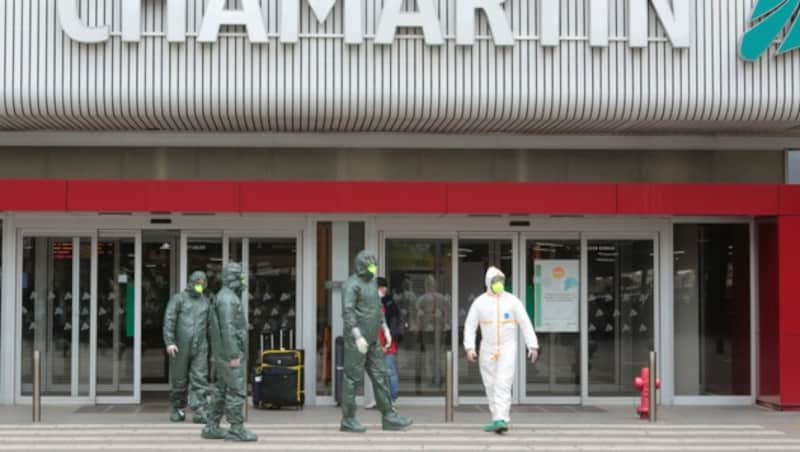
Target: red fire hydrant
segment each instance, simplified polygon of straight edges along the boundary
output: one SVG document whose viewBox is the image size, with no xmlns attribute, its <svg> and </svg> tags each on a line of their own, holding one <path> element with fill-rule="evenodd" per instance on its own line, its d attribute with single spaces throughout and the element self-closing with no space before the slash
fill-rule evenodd
<svg viewBox="0 0 800 452">
<path fill-rule="evenodd" d="M 649 368 L 642 368 L 641 371 L 640 376 L 635 378 L 634 383 L 635 388 L 640 391 L 640 406 L 636 409 L 641 419 L 650 419 L 649 404 L 651 395 L 649 391 L 649 383 L 650 375 Z M 655 385 L 655 389 L 660 389 L 660 379 L 656 378 Z"/>
</svg>

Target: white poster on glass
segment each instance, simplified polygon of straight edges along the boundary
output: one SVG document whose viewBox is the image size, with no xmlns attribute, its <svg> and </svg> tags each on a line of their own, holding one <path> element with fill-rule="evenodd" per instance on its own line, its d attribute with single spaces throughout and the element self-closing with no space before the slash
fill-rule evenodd
<svg viewBox="0 0 800 452">
<path fill-rule="evenodd" d="M 579 333 L 580 267 L 579 260 L 537 260 L 535 264 L 534 289 L 534 325 L 537 332 L 565 333 Z"/>
</svg>

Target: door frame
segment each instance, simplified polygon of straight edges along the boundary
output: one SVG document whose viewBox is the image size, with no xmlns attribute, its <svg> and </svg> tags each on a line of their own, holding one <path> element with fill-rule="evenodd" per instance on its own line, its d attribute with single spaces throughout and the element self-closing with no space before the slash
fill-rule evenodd
<svg viewBox="0 0 800 452">
<path fill-rule="evenodd" d="M 523 294 L 522 290 L 524 279 L 520 266 L 519 253 L 521 245 L 520 234 L 513 231 L 501 231 L 497 232 L 457 232 L 453 250 L 459 250 L 462 240 L 510 241 L 512 248 L 512 276 L 511 281 L 513 289 L 513 294 L 519 298 Z M 478 396 L 461 396 L 459 390 L 460 386 L 459 369 L 459 357 L 463 355 L 462 344 L 458 342 L 458 337 L 460 325 L 454 325 L 452 329 L 453 355 L 453 379 L 455 399 L 455 405 L 474 405 L 487 403 L 486 395 Z M 455 257 L 453 271 L 453 286 L 451 319 L 459 319 L 459 305 L 458 301 L 460 285 L 460 260 L 457 253 L 453 253 Z M 514 385 L 512 389 L 512 403 L 518 403 L 521 396 L 520 386 L 518 386 L 520 366 L 518 366 Z"/>
<path fill-rule="evenodd" d="M 759 294 L 759 248 L 757 220 L 751 217 L 681 217 L 672 219 L 669 223 L 669 249 L 674 248 L 674 240 L 673 227 L 682 224 L 736 224 L 748 226 L 749 251 L 750 311 L 750 354 L 751 358 L 750 367 L 750 395 L 705 395 L 695 396 L 678 394 L 673 381 L 666 383 L 672 385 L 673 401 L 676 406 L 744 406 L 756 404 L 758 396 L 760 359 L 759 338 L 759 307 L 760 303 Z M 669 318 L 671 336 L 673 328 L 673 318 Z M 674 282 L 671 276 L 669 291 L 674 291 L 672 286 Z M 668 362 L 673 364 L 674 360 L 671 355 Z M 663 261 L 672 264 L 672 259 Z M 670 274 L 675 273 L 670 266 Z"/>
<path fill-rule="evenodd" d="M 653 241 L 653 297 L 653 330 L 654 346 L 657 356 L 661 357 L 662 332 L 661 316 L 661 284 L 662 275 L 661 264 L 661 254 L 659 232 L 652 232 L 634 231 L 630 232 L 612 231 L 602 232 L 600 230 L 581 233 L 581 281 L 588 282 L 588 241 L 593 240 L 634 240 Z M 589 390 L 588 329 L 588 309 L 584 309 L 581 318 L 581 371 L 582 375 L 581 390 L 582 403 L 592 405 L 620 405 L 635 404 L 639 403 L 639 397 L 633 396 L 591 396 Z M 581 302 L 584 306 L 588 304 L 588 284 L 583 283 L 581 287 Z M 662 366 L 664 360 L 658 357 L 659 373 L 663 376 L 670 374 L 672 366 L 665 372 Z"/>
<path fill-rule="evenodd" d="M 379 270 L 388 276 L 386 272 L 386 240 L 450 240 L 451 250 L 458 250 L 458 232 L 438 232 L 430 233 L 422 232 L 418 233 L 412 232 L 379 231 L 378 236 L 379 254 L 378 252 Z M 445 403 L 445 395 L 440 396 L 408 396 L 402 398 L 403 404 L 409 406 L 422 406 L 439 405 Z M 458 260 L 458 253 L 451 251 L 451 316 L 455 306 L 457 311 L 456 304 L 452 302 L 454 298 L 453 294 L 457 294 L 459 289 L 457 276 Z M 457 328 L 453 328 L 451 323 L 451 345 L 453 365 L 457 367 L 457 354 L 460 346 L 454 344 L 457 340 Z M 371 385 L 367 378 L 364 389 L 365 400 L 370 403 L 373 399 Z M 454 366 L 454 383 L 457 389 L 457 368 Z M 334 322 L 343 320 L 334 318 Z M 457 396 L 453 403 L 458 403 Z"/>
<path fill-rule="evenodd" d="M 303 274 L 303 243 L 303 231 L 274 232 L 252 231 L 224 231 L 223 236 L 223 266 L 230 261 L 230 240 L 242 240 L 242 258 L 240 263 L 245 277 L 249 277 L 249 269 L 250 259 L 249 244 L 250 240 L 295 240 L 295 245 L 295 323 L 294 328 L 295 342 L 295 348 L 300 348 L 303 341 L 303 322 L 306 309 L 302 304 L 304 283 Z M 242 300 L 246 321 L 249 325 L 249 306 L 250 296 L 249 287 L 245 287 Z M 306 357 L 306 368 L 310 367 L 310 358 Z M 248 363 L 247 372 L 252 367 L 253 363 Z M 256 345 L 248 342 L 248 348 Z M 246 355 L 250 357 L 250 349 Z M 306 356 L 310 355 L 306 351 Z"/>
<path fill-rule="evenodd" d="M 579 332 L 580 338 L 579 343 L 580 353 L 579 351 L 580 385 L 579 394 L 574 396 L 529 396 L 527 385 L 527 357 L 525 347 L 520 347 L 518 362 L 517 380 L 515 382 L 515 387 L 520 388 L 517 403 L 544 405 L 580 405 L 584 403 L 582 396 L 582 389 L 584 385 L 584 376 L 582 366 L 584 355 L 583 324 L 580 323 Z M 519 262 L 520 274 L 524 283 L 527 276 L 528 267 L 527 242 L 533 240 L 570 240 L 578 242 L 581 250 L 580 261 L 582 266 L 584 261 L 582 233 L 578 232 L 561 232 L 528 231 L 520 233 L 520 244 L 519 253 L 515 256 Z M 579 303 L 579 320 L 583 315 L 585 304 L 581 289 Z M 581 269 L 581 277 L 579 285 L 582 288 L 586 282 Z M 526 295 L 524 290 L 517 295 L 520 300 L 525 300 Z"/>
<path fill-rule="evenodd" d="M 142 266 L 143 262 L 142 247 L 142 235 L 141 230 L 114 230 L 104 229 L 99 231 L 93 247 L 93 274 L 96 275 L 92 280 L 94 299 L 92 306 L 92 339 L 94 343 L 91 349 L 92 370 L 93 374 L 92 383 L 94 387 L 93 392 L 96 404 L 140 404 L 142 387 L 141 378 L 141 347 L 142 343 L 141 310 Z M 133 394 L 129 396 L 102 396 L 96 394 L 97 378 L 97 324 L 96 320 L 97 312 L 97 285 L 99 273 L 97 253 L 99 241 L 105 239 L 134 239 L 134 339 L 133 362 Z"/>
<path fill-rule="evenodd" d="M 170 265 L 174 267 L 170 270 L 178 274 L 171 277 L 175 278 L 176 286 L 171 289 L 170 297 L 185 284 L 180 278 L 181 257 L 185 248 L 181 235 L 182 229 L 169 229 L 158 229 L 155 231 L 169 231 L 173 234 L 166 234 L 166 238 L 159 238 L 159 240 L 167 240 L 174 241 L 175 248 L 173 253 L 170 258 Z M 139 358 L 138 381 L 141 389 L 140 392 L 162 392 L 169 391 L 168 374 L 167 375 L 167 383 L 142 383 L 142 352 L 141 345 L 138 354 Z M 146 229 L 141 229 L 141 249 L 142 259 L 138 266 L 142 279 L 144 276 L 142 269 L 144 264 L 143 258 L 144 238 L 145 233 L 151 234 L 154 230 Z M 140 292 L 140 302 L 137 313 L 138 327 L 141 333 L 142 328 L 140 319 L 143 318 L 142 311 L 143 306 Z M 163 302 L 167 303 L 168 299 Z"/>
</svg>

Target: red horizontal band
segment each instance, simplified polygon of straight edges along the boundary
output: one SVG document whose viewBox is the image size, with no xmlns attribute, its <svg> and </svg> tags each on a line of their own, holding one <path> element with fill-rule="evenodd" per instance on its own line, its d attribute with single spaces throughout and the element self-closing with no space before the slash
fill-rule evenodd
<svg viewBox="0 0 800 452">
<path fill-rule="evenodd" d="M 800 187 L 784 185 L 750 184 L 557 184 L 394 182 L 328 182 L 322 181 L 254 182 L 199 181 L 1 180 L 0 185 L 0 210 L 33 212 L 117 212 L 282 213 L 421 214 L 638 215 L 746 215 L 751 216 L 800 215 Z"/>
</svg>

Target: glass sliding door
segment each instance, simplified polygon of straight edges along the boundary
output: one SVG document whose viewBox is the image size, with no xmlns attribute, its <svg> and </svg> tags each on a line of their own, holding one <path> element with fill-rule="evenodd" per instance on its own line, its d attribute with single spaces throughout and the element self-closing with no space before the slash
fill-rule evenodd
<svg viewBox="0 0 800 452">
<path fill-rule="evenodd" d="M 90 395 L 90 336 L 92 320 L 90 314 L 92 296 L 91 283 L 91 237 L 27 236 L 23 234 L 19 250 L 19 274 L 20 288 L 18 294 L 20 343 L 19 352 L 20 373 L 19 378 L 21 396 L 32 396 L 33 368 L 33 351 L 38 350 L 41 356 L 42 396 L 77 397 Z"/>
<path fill-rule="evenodd" d="M 168 360 L 164 349 L 162 328 L 165 309 L 172 295 L 186 283 L 179 283 L 178 265 L 180 234 L 175 231 L 142 231 L 142 255 L 141 324 L 142 337 L 141 354 L 141 383 L 147 385 L 158 385 L 152 388 L 166 389 L 168 381 Z"/>
<path fill-rule="evenodd" d="M 677 396 L 751 396 L 751 374 L 752 354 L 750 341 L 751 333 L 750 224 L 674 224 L 674 344 L 679 353 L 675 353 L 675 390 Z"/>
<path fill-rule="evenodd" d="M 96 395 L 99 403 L 107 401 L 137 403 L 139 396 L 137 374 L 136 369 L 139 362 L 138 355 L 141 333 L 136 322 L 139 292 L 138 249 L 139 245 L 137 236 L 115 233 L 107 233 L 100 236 L 97 249 L 97 263 L 98 267 L 96 323 L 97 327 L 96 364 Z"/>
<path fill-rule="evenodd" d="M 451 328 L 453 247 L 451 239 L 412 238 L 396 239 L 385 239 L 385 273 L 390 290 L 400 309 L 406 332 L 398 343 L 397 357 L 400 383 L 400 396 L 445 396 L 444 370 L 446 353 L 452 346 Z"/>
<path fill-rule="evenodd" d="M 458 394 L 459 398 L 468 397 L 484 397 L 485 393 L 478 364 L 468 362 L 463 351 L 464 325 L 469 310 L 474 300 L 486 292 L 485 281 L 485 275 L 488 268 L 494 266 L 500 269 L 506 276 L 506 290 L 513 293 L 513 286 L 514 276 L 513 241 L 509 239 L 458 239 L 458 295 L 457 306 L 458 318 L 457 322 L 458 334 L 457 341 L 454 346 L 458 352 Z M 480 345 L 480 329 L 477 335 L 476 347 Z"/>
<path fill-rule="evenodd" d="M 298 344 L 297 327 L 297 283 L 298 279 L 297 238 L 229 238 L 229 261 L 241 263 L 248 279 L 248 284 L 244 299 L 248 312 L 249 330 L 249 359 L 250 367 L 255 366 L 259 361 L 260 338 L 263 333 L 266 337 L 273 336 L 275 347 L 279 347 L 282 339 L 284 347 L 288 348 L 292 343 L 296 348 Z M 268 341 L 264 346 L 270 346 Z"/>
<path fill-rule="evenodd" d="M 557 239 L 531 238 L 525 240 L 524 260 L 525 282 L 524 292 L 526 308 L 532 319 L 540 345 L 540 358 L 535 365 L 523 358 L 523 376 L 526 388 L 523 395 L 527 401 L 545 398 L 574 398 L 576 403 L 581 394 L 581 376 L 580 293 L 581 284 L 580 267 L 581 251 L 580 240 L 576 239 Z"/>
<path fill-rule="evenodd" d="M 620 396 L 634 396 L 638 394 L 631 383 L 641 368 L 648 366 L 650 350 L 655 350 L 656 275 L 655 266 L 655 243 L 653 239 L 634 240 L 630 239 L 608 240 L 588 239 L 587 244 L 587 315 L 588 335 L 588 396 L 593 397 Z"/>
<path fill-rule="evenodd" d="M 76 377 L 78 381 L 78 395 L 86 397 L 91 395 L 92 377 L 92 371 L 91 348 L 93 343 L 92 336 L 93 332 L 92 325 L 94 321 L 91 316 L 92 306 L 92 248 L 92 240 L 88 238 L 82 238 L 78 240 L 79 284 L 74 295 L 77 299 L 77 321 L 74 323 L 78 339 L 78 365 L 76 371 Z"/>
</svg>

